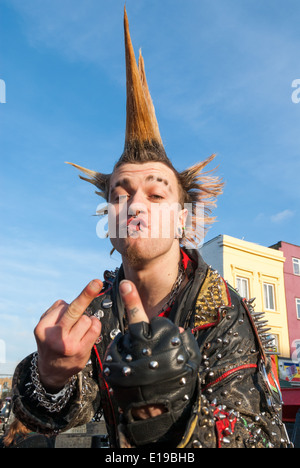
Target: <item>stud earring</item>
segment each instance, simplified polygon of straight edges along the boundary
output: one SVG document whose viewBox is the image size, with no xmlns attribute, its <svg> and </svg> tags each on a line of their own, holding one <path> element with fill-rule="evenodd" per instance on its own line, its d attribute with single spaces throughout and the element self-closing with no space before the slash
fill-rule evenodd
<svg viewBox="0 0 300 468">
<path fill-rule="evenodd" d="M 177 229 L 177 238 L 182 238 L 183 234 L 183 230 L 182 226 L 178 226 Z"/>
</svg>

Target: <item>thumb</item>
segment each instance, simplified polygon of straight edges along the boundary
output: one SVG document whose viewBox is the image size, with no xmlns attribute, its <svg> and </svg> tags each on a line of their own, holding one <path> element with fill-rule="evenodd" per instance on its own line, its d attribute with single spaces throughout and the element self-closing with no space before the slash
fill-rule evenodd
<svg viewBox="0 0 300 468">
<path fill-rule="evenodd" d="M 140 322 L 149 322 L 148 317 L 144 309 L 141 299 L 135 286 L 133 282 L 126 280 L 120 282 L 119 288 L 120 294 L 124 304 L 127 314 L 129 324 L 139 323 Z"/>
</svg>

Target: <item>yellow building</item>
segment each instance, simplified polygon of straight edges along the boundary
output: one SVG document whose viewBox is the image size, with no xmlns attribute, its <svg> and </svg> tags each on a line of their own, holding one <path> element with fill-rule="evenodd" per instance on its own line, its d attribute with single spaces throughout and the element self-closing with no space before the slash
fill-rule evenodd
<svg viewBox="0 0 300 468">
<path fill-rule="evenodd" d="M 281 356 L 290 357 L 290 352 L 287 317 L 284 282 L 283 267 L 285 259 L 282 252 L 253 243 L 225 235 L 220 235 L 215 238 L 205 243 L 199 251 L 205 261 L 219 272 L 230 285 L 238 289 L 240 295 L 249 299 L 255 297 L 255 310 L 265 312 L 266 318 L 269 322 L 270 332 L 275 338 L 277 349 Z"/>
</svg>

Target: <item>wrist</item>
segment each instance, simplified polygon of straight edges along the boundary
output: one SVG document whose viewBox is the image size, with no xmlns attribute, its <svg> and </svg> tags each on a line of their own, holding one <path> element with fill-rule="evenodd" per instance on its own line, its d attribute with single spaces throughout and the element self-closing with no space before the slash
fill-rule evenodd
<svg viewBox="0 0 300 468">
<path fill-rule="evenodd" d="M 62 382 L 62 381 L 59 382 L 55 380 L 44 378 L 43 378 L 40 373 L 40 381 L 46 392 L 50 394 L 56 394 L 58 393 L 68 384 L 69 380 L 65 381 Z"/>
<path fill-rule="evenodd" d="M 62 378 L 61 376 L 57 375 L 53 369 L 50 371 L 44 368 L 44 367 L 39 356 L 37 354 L 37 368 L 40 382 L 46 391 L 53 394 L 60 392 L 67 384 L 69 380 L 68 378 Z"/>
<path fill-rule="evenodd" d="M 48 411 L 52 413 L 55 412 L 59 412 L 66 406 L 72 395 L 75 389 L 77 380 L 77 376 L 73 376 L 67 382 L 61 389 L 57 391 L 57 387 L 53 386 L 46 389 L 41 381 L 38 366 L 38 353 L 35 353 L 32 358 L 31 367 L 31 384 L 34 389 L 32 393 L 32 398 L 37 400 L 39 405 L 43 407 Z"/>
</svg>

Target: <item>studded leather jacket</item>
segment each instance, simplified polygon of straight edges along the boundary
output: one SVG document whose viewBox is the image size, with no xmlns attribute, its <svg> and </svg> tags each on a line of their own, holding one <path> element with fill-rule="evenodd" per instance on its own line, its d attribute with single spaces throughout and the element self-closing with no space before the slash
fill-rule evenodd
<svg viewBox="0 0 300 468">
<path fill-rule="evenodd" d="M 241 448 L 245 447 L 282 448 L 290 446 L 286 431 L 281 419 L 281 403 L 280 390 L 272 370 L 271 360 L 266 351 L 269 338 L 261 313 L 255 312 L 251 302 L 241 298 L 236 291 L 228 285 L 218 273 L 206 265 L 198 253 L 188 251 L 191 262 L 185 265 L 189 280 L 170 311 L 169 319 L 177 326 L 191 329 L 198 344 L 201 355 L 196 396 L 189 414 L 183 423 L 181 441 L 172 447 L 183 448 Z M 30 369 L 32 356 L 29 356 L 20 363 L 15 372 L 13 384 L 13 402 L 15 415 L 34 431 L 51 434 L 56 434 L 104 415 L 111 447 L 132 447 L 122 426 L 118 405 L 105 379 L 103 365 L 106 349 L 119 332 L 126 333 L 125 311 L 118 291 L 119 282 L 124 278 L 122 266 L 117 272 L 104 272 L 105 281 L 102 292 L 92 303 L 86 313 L 97 316 L 102 321 L 102 334 L 92 350 L 91 359 L 84 370 L 78 374 L 76 389 L 65 408 L 58 413 L 53 413 L 40 406 L 34 394 Z M 170 439 L 169 447 L 174 443 Z"/>
</svg>

